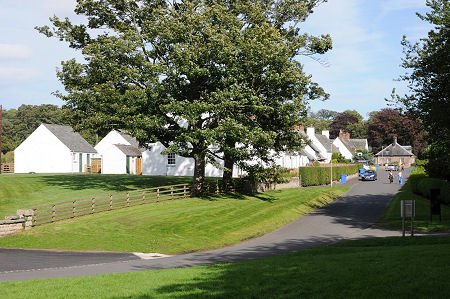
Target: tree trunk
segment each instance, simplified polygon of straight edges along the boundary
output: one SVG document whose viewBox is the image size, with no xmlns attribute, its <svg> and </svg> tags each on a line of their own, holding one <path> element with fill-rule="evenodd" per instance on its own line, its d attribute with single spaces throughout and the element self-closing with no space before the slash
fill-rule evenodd
<svg viewBox="0 0 450 299">
<path fill-rule="evenodd" d="M 195 154 L 194 157 L 195 165 L 194 170 L 193 187 L 192 185 L 191 197 L 201 197 L 203 193 L 203 188 L 205 176 L 205 166 L 206 164 L 205 159 L 205 155 L 203 154 Z"/>
<path fill-rule="evenodd" d="M 222 187 L 225 192 L 229 191 L 231 186 L 232 186 L 232 176 L 233 170 L 234 160 L 231 154 L 225 152 L 224 155 L 224 168 L 222 180 Z"/>
</svg>

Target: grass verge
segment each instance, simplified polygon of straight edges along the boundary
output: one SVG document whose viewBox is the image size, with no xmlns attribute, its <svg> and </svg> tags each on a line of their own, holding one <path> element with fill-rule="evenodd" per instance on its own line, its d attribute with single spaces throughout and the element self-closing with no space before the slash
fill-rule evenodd
<svg viewBox="0 0 450 299">
<path fill-rule="evenodd" d="M 391 238 L 346 242 L 331 246 L 305 250 L 292 254 L 250 261 L 180 269 L 160 270 L 70 278 L 46 279 L 0 283 L 3 296 L 10 298 L 18 297 L 29 298 L 210 298 L 393 298 L 447 298 L 450 291 L 448 280 L 450 273 L 450 237 L 428 237 L 398 238 Z"/>
<path fill-rule="evenodd" d="M 170 254 L 219 248 L 230 244 L 234 244 L 246 239 L 262 235 L 286 224 L 319 207 L 329 203 L 349 189 L 345 186 L 337 186 L 333 188 L 326 187 L 306 189 L 290 189 L 268 192 L 251 196 L 223 196 L 204 199 L 193 198 L 184 200 L 167 201 L 100 213 L 38 226 L 26 232 L 1 238 L 0 247 L 74 250 L 93 250 L 139 252 L 157 252 Z"/>
<path fill-rule="evenodd" d="M 140 176 L 126 175 L 79 174 L 14 174 L 12 175 L 0 175 L 0 218 L 9 215 L 15 215 L 17 209 L 30 208 L 46 204 L 53 203 L 105 194 L 130 190 L 149 188 L 157 186 L 179 184 L 193 181 L 191 177 Z"/>
<path fill-rule="evenodd" d="M 413 193 L 413 185 L 417 183 L 418 178 L 425 177 L 423 167 L 415 167 L 411 173 L 409 178 L 405 185 L 401 189 L 394 197 L 387 208 L 381 216 L 378 224 L 382 226 L 401 228 L 402 225 L 400 216 L 401 206 L 401 200 L 415 200 L 416 204 L 416 214 L 414 223 L 416 228 L 428 231 L 450 231 L 450 206 L 441 204 L 442 221 L 440 223 L 438 215 L 433 216 L 433 221 L 430 220 L 430 201 L 426 198 Z M 407 227 L 409 227 L 411 223 L 407 223 Z"/>
</svg>

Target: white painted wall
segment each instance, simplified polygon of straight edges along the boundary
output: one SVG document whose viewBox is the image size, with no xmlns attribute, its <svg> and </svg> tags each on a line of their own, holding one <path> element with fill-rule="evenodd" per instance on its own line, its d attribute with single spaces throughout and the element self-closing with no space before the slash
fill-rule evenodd
<svg viewBox="0 0 450 299">
<path fill-rule="evenodd" d="M 16 148 L 14 152 L 15 158 L 15 173 L 26 173 L 30 172 L 43 173 L 66 173 L 79 172 L 79 153 L 72 153 L 70 149 L 66 146 L 44 126 L 40 125 L 32 134 Z M 88 154 L 82 152 L 82 172 L 85 168 Z M 91 159 L 95 154 L 90 154 Z"/>
<path fill-rule="evenodd" d="M 335 145 L 338 149 L 339 147 L 339 152 L 340 152 L 342 156 L 344 156 L 345 159 L 352 159 L 352 154 L 347 148 L 341 141 L 339 137 L 338 137 L 333 141 L 333 145 Z"/>
<path fill-rule="evenodd" d="M 306 133 L 308 138 L 319 150 L 320 154 L 324 157 L 326 157 L 326 163 L 330 163 L 332 154 L 328 152 L 328 151 L 316 137 L 315 134 L 315 128 L 307 128 L 307 132 Z"/>
<path fill-rule="evenodd" d="M 102 174 L 126 174 L 126 155 L 119 149 L 114 145 L 110 145 L 108 148 L 103 150 L 102 159 Z"/>
<path fill-rule="evenodd" d="M 159 142 L 150 144 L 150 149 L 145 151 L 142 156 L 143 160 L 143 175 L 157 175 L 180 176 L 194 176 L 194 168 L 195 166 L 193 158 L 189 158 L 183 157 L 176 155 L 175 160 L 175 165 L 168 165 L 167 156 L 160 153 L 166 148 Z M 219 169 L 208 163 L 205 168 L 205 176 L 210 177 L 222 177 L 223 171 Z M 224 161 L 219 161 L 222 166 Z"/>
</svg>

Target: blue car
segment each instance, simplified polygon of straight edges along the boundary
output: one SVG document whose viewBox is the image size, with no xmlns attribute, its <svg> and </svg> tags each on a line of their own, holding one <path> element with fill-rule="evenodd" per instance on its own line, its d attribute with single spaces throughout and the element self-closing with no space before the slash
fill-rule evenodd
<svg viewBox="0 0 450 299">
<path fill-rule="evenodd" d="M 361 180 L 373 180 L 373 181 L 377 180 L 377 172 L 373 170 L 365 170 L 361 175 Z"/>
</svg>

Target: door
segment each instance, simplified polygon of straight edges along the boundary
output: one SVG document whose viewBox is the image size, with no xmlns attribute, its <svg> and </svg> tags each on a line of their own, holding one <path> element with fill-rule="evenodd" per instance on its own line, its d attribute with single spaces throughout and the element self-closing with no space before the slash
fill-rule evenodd
<svg viewBox="0 0 450 299">
<path fill-rule="evenodd" d="M 79 153 L 79 171 L 81 174 L 83 170 L 82 165 L 83 165 L 82 160 L 82 153 Z"/>
<path fill-rule="evenodd" d="M 137 158 L 136 159 L 136 174 L 138 175 L 142 175 L 142 159 L 143 158 L 139 157 Z"/>
</svg>

